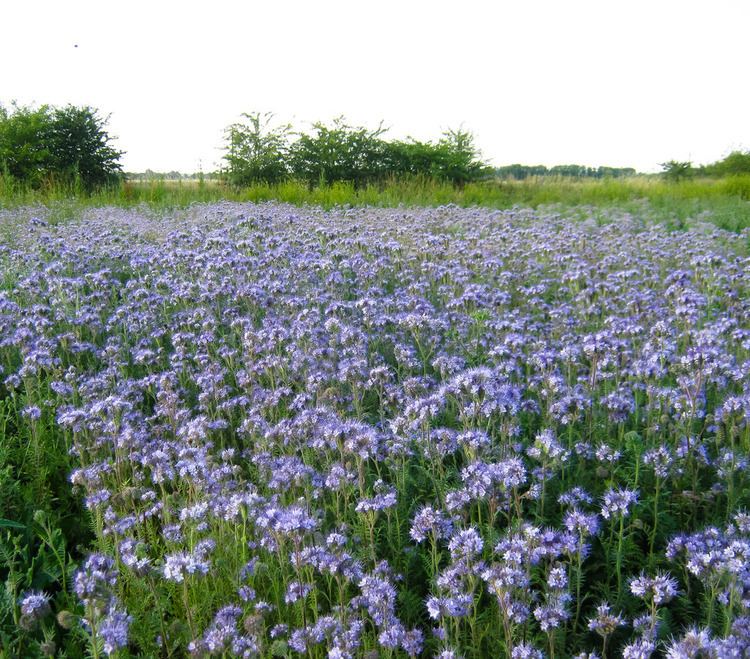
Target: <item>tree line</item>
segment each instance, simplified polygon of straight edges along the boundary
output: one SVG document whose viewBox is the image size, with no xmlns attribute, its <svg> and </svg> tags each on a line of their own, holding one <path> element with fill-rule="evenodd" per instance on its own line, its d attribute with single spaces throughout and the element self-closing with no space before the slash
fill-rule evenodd
<svg viewBox="0 0 750 659">
<path fill-rule="evenodd" d="M 663 176 L 668 180 L 677 181 L 697 177 L 721 178 L 742 175 L 750 175 L 750 151 L 735 150 L 722 159 L 709 164 L 694 166 L 691 161 L 678 161 L 672 160 L 661 164 Z"/>
<path fill-rule="evenodd" d="M 471 182 L 494 178 L 523 180 L 531 177 L 612 178 L 636 175 L 634 168 L 592 167 L 572 164 L 551 167 L 514 164 L 492 169 L 481 156 L 472 134 L 464 129 L 447 130 L 436 140 L 388 139 L 382 123 L 374 129 L 350 125 L 342 116 L 329 123 L 315 122 L 307 132 L 293 130 L 290 124 L 275 122 L 273 114 L 254 112 L 241 115 L 242 119 L 226 128 L 224 134 L 224 165 L 218 175 L 228 185 L 242 187 L 260 183 L 273 185 L 288 180 L 302 181 L 310 187 L 345 182 L 360 187 L 411 178 L 448 182 L 459 187 Z M 124 153 L 114 147 L 107 129 L 108 119 L 89 106 L 43 106 L 35 108 L 13 104 L 9 109 L 0 105 L 0 177 L 35 188 L 62 185 L 85 191 L 121 182 L 125 178 L 120 161 Z M 701 166 L 673 160 L 662 164 L 664 178 L 675 181 L 695 177 L 723 177 L 750 173 L 750 151 L 735 151 L 719 161 Z M 164 176 L 177 181 L 184 176 L 176 171 Z M 142 176 L 150 180 L 156 174 L 149 170 Z"/>
<path fill-rule="evenodd" d="M 481 158 L 471 133 L 462 129 L 445 131 L 437 141 L 399 140 L 385 138 L 386 129 L 381 125 L 374 129 L 349 125 L 342 116 L 328 124 L 321 122 L 313 123 L 310 132 L 293 131 L 291 125 L 275 123 L 272 113 L 254 113 L 242 114 L 243 120 L 228 127 L 225 132 L 227 146 L 225 176 L 230 184 L 241 186 L 257 183 L 278 183 L 288 179 L 303 181 L 311 186 L 339 182 L 353 183 L 355 187 L 382 183 L 390 179 L 421 177 L 461 185 L 492 176 L 492 170 Z"/>
<path fill-rule="evenodd" d="M 519 164 L 513 164 L 496 168 L 494 172 L 497 177 L 505 179 L 523 180 L 528 178 L 539 177 L 596 178 L 594 179 L 625 177 L 637 175 L 635 168 L 619 168 L 603 166 L 595 167 L 574 164 L 553 166 L 549 168 L 543 165 L 536 165 L 532 166 Z"/>
</svg>

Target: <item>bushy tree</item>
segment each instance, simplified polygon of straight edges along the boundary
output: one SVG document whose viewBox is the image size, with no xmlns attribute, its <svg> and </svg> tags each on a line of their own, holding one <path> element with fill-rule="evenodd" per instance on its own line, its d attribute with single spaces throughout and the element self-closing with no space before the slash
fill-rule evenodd
<svg viewBox="0 0 750 659">
<path fill-rule="evenodd" d="M 480 155 L 474 144 L 474 139 L 471 133 L 461 130 L 447 130 L 437 143 L 413 140 L 388 142 L 386 146 L 386 162 L 390 172 L 397 177 L 407 177 L 412 176 L 429 178 L 442 181 L 447 181 L 459 186 L 478 180 L 493 173 L 481 159 Z"/>
<path fill-rule="evenodd" d="M 386 131 L 381 125 L 374 130 L 350 126 L 343 117 L 338 117 L 329 125 L 319 122 L 313 123 L 313 134 L 300 133 L 290 149 L 290 167 L 295 177 L 312 185 L 319 183 L 325 184 L 340 181 L 347 181 L 359 186 L 384 177 L 385 173 L 384 162 L 385 148 L 381 135 Z"/>
<path fill-rule="evenodd" d="M 0 106 L 0 174 L 37 186 L 48 176 L 50 160 L 49 144 L 44 137 L 50 126 L 50 109 L 47 105 L 36 109 L 14 105 L 9 110 Z"/>
<path fill-rule="evenodd" d="M 288 175 L 311 186 L 339 182 L 351 182 L 355 187 L 381 183 L 387 179 L 419 177 L 451 182 L 460 186 L 488 175 L 490 171 L 480 158 L 471 133 L 461 130 L 449 130 L 436 142 L 386 140 L 383 136 L 386 131 L 382 123 L 375 129 L 349 125 L 342 116 L 329 123 L 315 122 L 310 133 L 298 132 L 294 141 L 288 141 L 291 134 L 289 126 L 270 127 L 270 114 L 244 114 L 250 123 L 233 124 L 226 130 L 228 167 L 225 174 L 228 181 L 240 186 L 258 182 L 277 183 Z"/>
<path fill-rule="evenodd" d="M 87 189 L 118 181 L 122 171 L 119 160 L 123 154 L 110 145 L 111 138 L 106 130 L 108 118 L 101 118 L 96 110 L 88 106 L 78 107 L 70 105 L 60 108 L 44 105 L 36 109 L 13 104 L 10 111 L 3 108 L 0 112 L 0 173 L 37 188 L 45 183 L 56 183 L 75 184 Z"/>
<path fill-rule="evenodd" d="M 618 168 L 601 166 L 596 169 L 596 178 L 611 178 L 635 176 L 637 171 L 633 168 Z"/>
<path fill-rule="evenodd" d="M 435 144 L 410 139 L 405 141 L 391 141 L 386 144 L 384 159 L 385 166 L 394 178 L 416 177 L 434 178 L 435 174 L 436 153 Z"/>
<path fill-rule="evenodd" d="M 96 110 L 88 106 L 80 107 L 69 105 L 62 108 L 51 108 L 51 117 L 45 138 L 50 157 L 50 169 L 67 181 L 79 181 L 87 189 L 116 182 L 123 172 L 119 161 L 123 153 L 110 146 L 111 139 L 106 130 L 108 118 L 101 118 Z"/>
<path fill-rule="evenodd" d="M 666 180 L 677 182 L 691 177 L 694 175 L 694 171 L 691 161 L 676 161 L 672 160 L 659 165 L 663 168 L 662 174 Z"/>
<path fill-rule="evenodd" d="M 273 125 L 273 113 L 252 112 L 241 115 L 246 121 L 233 124 L 226 129 L 227 152 L 224 158 L 228 164 L 225 174 L 229 182 L 234 185 L 246 185 L 262 182 L 274 184 L 283 181 L 289 174 L 288 155 L 291 126 L 287 124 L 281 125 Z"/>
<path fill-rule="evenodd" d="M 454 130 L 450 129 L 444 132 L 436 147 L 436 159 L 434 175 L 440 179 L 449 181 L 457 185 L 462 186 L 467 183 L 480 179 L 488 173 L 486 164 L 481 161 L 479 152 L 475 145 L 473 134 L 462 129 Z"/>
<path fill-rule="evenodd" d="M 499 167 L 494 170 L 494 174 L 501 178 L 507 179 L 524 180 L 530 177 L 546 176 L 550 174 L 547 167 L 543 165 L 530 166 L 517 163 L 513 164 Z"/>
<path fill-rule="evenodd" d="M 723 159 L 709 165 L 704 168 L 704 173 L 710 176 L 730 176 L 735 175 L 750 174 L 750 152 L 734 151 Z"/>
</svg>

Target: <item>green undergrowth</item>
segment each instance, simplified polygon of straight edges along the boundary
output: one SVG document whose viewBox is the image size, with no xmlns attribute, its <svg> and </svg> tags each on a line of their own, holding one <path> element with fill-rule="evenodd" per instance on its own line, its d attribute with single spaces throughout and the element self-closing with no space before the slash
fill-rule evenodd
<svg viewBox="0 0 750 659">
<path fill-rule="evenodd" d="M 145 204 L 156 210 L 168 210 L 224 200 L 243 202 L 277 201 L 300 206 L 313 205 L 328 209 L 341 206 L 375 206 L 379 207 L 455 205 L 465 207 L 477 206 L 504 209 L 519 206 L 537 208 L 555 205 L 566 207 L 585 206 L 643 209 L 644 204 L 652 210 L 656 218 L 671 222 L 678 230 L 682 223 L 696 219 L 712 222 L 724 229 L 739 231 L 750 226 L 750 176 L 738 176 L 719 179 L 697 179 L 671 183 L 655 177 L 642 176 L 624 179 L 585 180 L 547 177 L 520 181 L 498 180 L 471 183 L 459 188 L 449 184 L 423 179 L 392 181 L 384 185 L 359 187 L 344 183 L 313 187 L 293 180 L 275 185 L 259 184 L 241 188 L 229 187 L 216 180 L 128 182 L 87 194 L 60 185 L 34 190 L 0 178 L 0 209 L 38 204 L 53 205 L 60 220 L 76 216 L 82 208 L 112 205 L 130 207 Z"/>
</svg>

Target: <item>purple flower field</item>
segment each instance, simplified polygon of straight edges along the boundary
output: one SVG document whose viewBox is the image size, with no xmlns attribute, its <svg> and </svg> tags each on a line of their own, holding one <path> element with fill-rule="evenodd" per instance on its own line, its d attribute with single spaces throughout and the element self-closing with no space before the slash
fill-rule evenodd
<svg viewBox="0 0 750 659">
<path fill-rule="evenodd" d="M 676 233 L 640 215 L 578 211 L 575 219 L 549 213 L 456 208 L 320 210 L 279 205 L 222 203 L 163 214 L 112 208 L 89 210 L 56 225 L 43 208 L 2 211 L 0 223 L 11 227 L 0 242 L 0 569 L 5 591 L 0 603 L 0 643 L 13 656 L 224 657 L 681 658 L 750 656 L 750 495 L 750 266 L 747 237 L 700 224 Z"/>
</svg>

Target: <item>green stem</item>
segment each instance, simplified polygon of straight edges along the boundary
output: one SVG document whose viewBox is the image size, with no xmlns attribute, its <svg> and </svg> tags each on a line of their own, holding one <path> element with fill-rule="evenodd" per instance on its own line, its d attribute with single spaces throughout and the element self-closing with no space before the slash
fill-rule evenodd
<svg viewBox="0 0 750 659">
<path fill-rule="evenodd" d="M 189 600 L 187 579 L 183 579 L 183 602 L 185 609 L 192 640 L 196 639 L 197 637 L 193 620 L 192 612 Z"/>
<path fill-rule="evenodd" d="M 653 517 L 654 517 L 650 541 L 650 556 L 653 556 L 658 522 L 658 503 L 660 488 L 660 483 L 661 479 L 657 475 L 655 489 L 653 511 Z"/>
<path fill-rule="evenodd" d="M 617 589 L 618 595 L 618 602 L 621 597 L 622 575 L 621 576 L 622 558 L 622 549 L 624 530 L 624 514 L 620 514 L 620 520 L 618 536 L 618 546 L 616 558 Z"/>
</svg>

